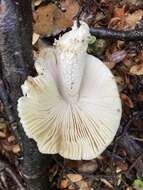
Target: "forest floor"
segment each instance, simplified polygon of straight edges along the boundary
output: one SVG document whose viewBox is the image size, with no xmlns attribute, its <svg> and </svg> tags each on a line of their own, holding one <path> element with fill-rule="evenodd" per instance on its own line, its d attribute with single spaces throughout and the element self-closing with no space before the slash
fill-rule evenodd
<svg viewBox="0 0 143 190">
<path fill-rule="evenodd" d="M 53 190 L 59 189 L 78 190 L 76 189 L 87 190 L 109 190 L 113 189 L 118 190 L 143 190 L 143 42 L 135 40 L 133 41 L 123 41 L 112 39 L 96 39 L 89 45 L 88 52 L 93 55 L 101 59 L 112 71 L 116 79 L 118 86 L 122 103 L 123 112 L 120 126 L 115 138 L 111 145 L 109 146 L 99 158 L 88 161 L 75 161 L 64 159 L 57 155 L 52 157 L 53 161 L 48 170 L 50 181 Z M 109 28 L 123 31 L 135 29 L 143 29 L 143 0 L 100 0 L 98 3 L 91 0 L 87 1 L 82 0 L 77 1 L 73 0 L 60 0 L 61 6 L 60 8 L 59 5 L 42 3 L 42 0 L 33 0 L 33 47 L 34 58 L 36 58 L 40 49 L 44 43 L 51 44 L 54 38 L 68 29 L 72 24 L 72 20 L 75 18 L 81 7 L 83 8 L 80 18 L 88 23 L 90 27 L 94 27 Z M 0 153 L 7 158 L 8 162 L 13 165 L 15 155 L 19 153 L 20 149 L 18 144 L 15 143 L 15 139 L 12 134 L 8 131 L 3 115 L 3 107 L 1 104 L 0 111 Z M 3 175 L 2 168 L 0 168 L 0 190 L 7 190 L 16 189 L 15 179 L 12 174 L 15 169 L 13 166 L 7 176 Z M 17 172 L 18 178 L 23 181 L 21 175 Z M 8 184 L 12 184 L 10 189 L 8 188 Z"/>
</svg>

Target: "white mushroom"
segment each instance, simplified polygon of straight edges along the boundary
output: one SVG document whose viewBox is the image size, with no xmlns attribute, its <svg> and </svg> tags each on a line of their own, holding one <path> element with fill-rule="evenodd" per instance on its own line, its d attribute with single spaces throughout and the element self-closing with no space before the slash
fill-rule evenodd
<svg viewBox="0 0 143 190">
<path fill-rule="evenodd" d="M 20 120 L 28 137 L 36 140 L 40 153 L 54 154 L 58 153 L 64 157 L 69 159 L 78 160 L 82 159 L 87 160 L 97 157 L 103 152 L 113 139 L 118 129 L 121 117 L 121 104 L 117 87 L 115 80 L 110 70 L 98 59 L 91 55 L 87 54 L 88 41 L 90 36 L 88 24 L 81 22 L 81 26 L 78 28 L 75 22 L 72 30 L 64 34 L 59 40 L 55 42 L 55 46 L 51 48 L 46 48 L 42 50 L 38 59 L 35 64 L 38 73 L 38 77 L 28 77 L 23 86 L 22 87 L 24 96 L 19 99 L 18 104 L 18 109 Z"/>
</svg>

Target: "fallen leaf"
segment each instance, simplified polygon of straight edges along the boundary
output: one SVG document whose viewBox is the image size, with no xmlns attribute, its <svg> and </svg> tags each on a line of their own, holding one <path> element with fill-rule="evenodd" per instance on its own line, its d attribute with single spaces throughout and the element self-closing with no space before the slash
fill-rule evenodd
<svg viewBox="0 0 143 190">
<path fill-rule="evenodd" d="M 13 153 L 18 154 L 16 153 L 20 152 L 20 147 L 17 143 L 16 145 L 13 145 L 12 150 Z"/>
<path fill-rule="evenodd" d="M 117 63 L 121 62 L 122 61 L 126 58 L 127 54 L 125 50 L 119 50 L 117 51 L 116 51 L 111 54 L 108 53 L 107 55 L 108 57 L 108 61 L 106 62 L 104 62 L 108 67 L 109 68 L 111 69 L 115 67 Z"/>
<path fill-rule="evenodd" d="M 130 108 L 134 108 L 134 105 L 132 101 L 127 95 L 122 93 L 121 96 L 121 98 L 123 102 L 124 103 Z"/>
<path fill-rule="evenodd" d="M 120 17 L 118 18 L 124 17 L 125 13 L 125 6 L 121 7 L 115 7 L 114 12 L 114 17 Z"/>
<path fill-rule="evenodd" d="M 36 45 L 35 44 L 38 40 L 40 36 L 39 34 L 33 33 L 32 44 L 32 45 Z"/>
<path fill-rule="evenodd" d="M 89 161 L 80 165 L 78 168 L 78 171 L 84 173 L 94 173 L 97 169 L 98 168 L 96 160 L 91 160 L 93 161 Z"/>
<path fill-rule="evenodd" d="M 105 179 L 101 178 L 100 180 L 108 187 L 112 189 L 114 189 L 113 185 L 108 181 Z"/>
<path fill-rule="evenodd" d="M 5 122 L 3 118 L 0 118 L 0 129 L 3 129 L 7 127 Z"/>
<path fill-rule="evenodd" d="M 130 186 L 129 188 L 128 186 L 126 190 L 132 190 L 134 189 Z"/>
<path fill-rule="evenodd" d="M 6 136 L 6 134 L 4 132 L 0 131 L 0 138 L 5 138 Z"/>
<path fill-rule="evenodd" d="M 60 185 L 61 190 L 62 189 L 66 189 L 67 188 L 69 184 L 68 185 L 69 181 L 68 179 L 62 179 Z"/>
<path fill-rule="evenodd" d="M 131 74 L 136 75 L 143 75 L 143 64 L 138 64 L 140 65 L 135 65 L 131 67 L 130 72 Z"/>
<path fill-rule="evenodd" d="M 139 19 L 140 21 L 143 16 L 143 10 L 140 9 L 131 14 L 128 14 L 125 19 L 125 21 L 129 28 L 133 28 L 131 29 L 135 28 L 135 27 L 137 23 L 138 21 L 139 23 Z"/>
<path fill-rule="evenodd" d="M 143 102 L 143 92 L 140 92 L 137 97 L 137 100 Z"/>
<path fill-rule="evenodd" d="M 141 179 L 137 179 L 135 180 L 133 185 L 136 190 L 143 190 L 143 180 Z"/>
<path fill-rule="evenodd" d="M 123 171 L 127 171 L 128 167 L 128 164 L 125 162 L 121 161 L 118 161 L 116 162 L 117 168 L 118 173 L 117 171 L 118 174 L 120 170 L 120 172 Z"/>
<path fill-rule="evenodd" d="M 79 174 L 67 174 L 67 176 L 71 181 L 75 183 L 82 180 L 82 176 Z"/>
<path fill-rule="evenodd" d="M 12 136 L 9 136 L 7 140 L 8 140 L 9 144 L 10 143 L 15 141 L 15 137 L 11 135 Z"/>
<path fill-rule="evenodd" d="M 86 181 L 82 180 L 83 181 L 80 181 L 76 183 L 79 188 L 79 190 L 90 190 L 91 188 L 90 189 Z M 69 190 L 76 190 L 71 184 L 68 189 Z"/>
<path fill-rule="evenodd" d="M 42 0 L 34 0 L 32 1 L 34 5 L 35 6 L 39 6 L 42 2 Z"/>
<path fill-rule="evenodd" d="M 33 23 L 34 32 L 39 34 L 43 36 L 47 36 L 55 35 L 65 30 L 72 25 L 73 21 L 72 19 L 74 18 L 77 13 L 79 9 L 79 5 L 77 1 L 73 0 L 64 0 L 62 1 L 61 2 L 61 6 L 65 8 L 66 11 L 64 12 L 61 11 L 56 5 L 52 4 L 51 3 L 45 6 L 40 6 L 34 13 L 33 11 L 34 25 Z"/>
</svg>

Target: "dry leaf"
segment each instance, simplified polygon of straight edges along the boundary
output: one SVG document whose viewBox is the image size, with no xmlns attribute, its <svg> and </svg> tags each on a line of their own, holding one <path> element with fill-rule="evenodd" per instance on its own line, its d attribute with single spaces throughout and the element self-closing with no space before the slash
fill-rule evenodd
<svg viewBox="0 0 143 190">
<path fill-rule="evenodd" d="M 33 45 L 37 42 L 40 36 L 39 34 L 33 33 L 32 44 Z"/>
<path fill-rule="evenodd" d="M 42 2 L 42 0 L 33 0 L 34 7 L 35 6 L 39 6 Z"/>
<path fill-rule="evenodd" d="M 4 132 L 0 131 L 0 138 L 5 138 L 6 136 L 6 134 Z"/>
<path fill-rule="evenodd" d="M 34 23 L 33 28 L 34 28 L 34 32 L 39 34 L 43 36 L 48 36 L 55 35 L 65 30 L 72 25 L 73 21 L 72 19 L 74 18 L 77 13 L 79 9 L 79 5 L 77 1 L 73 0 L 64 0 L 60 2 L 63 8 L 64 7 L 66 11 L 64 12 L 61 11 L 57 6 L 53 4 L 49 4 L 45 6 L 40 6 L 33 14 L 34 19 Z"/>
<path fill-rule="evenodd" d="M 80 165 L 78 168 L 78 171 L 84 173 L 94 173 L 97 169 L 98 165 L 97 167 L 97 163 L 96 160 L 91 160 L 93 161 L 89 161 Z"/>
<path fill-rule="evenodd" d="M 120 161 L 118 161 L 116 162 L 117 166 L 117 170 L 118 172 L 121 171 L 119 172 L 123 171 L 127 171 L 128 169 L 128 164 L 126 162 Z"/>
<path fill-rule="evenodd" d="M 135 65 L 131 67 L 130 72 L 131 74 L 136 75 L 143 75 L 143 64 L 138 64 L 140 65 Z"/>
<path fill-rule="evenodd" d="M 143 16 L 143 10 L 140 9 L 131 14 L 128 14 L 125 19 L 126 20 L 126 24 L 131 28 L 134 28 L 139 20 L 141 20 L 141 19 Z"/>
<path fill-rule="evenodd" d="M 75 183 L 82 180 L 82 176 L 79 174 L 67 174 L 67 176 L 71 181 Z"/>
<path fill-rule="evenodd" d="M 62 179 L 60 184 L 60 188 L 63 189 L 67 188 L 69 184 L 69 180 L 67 179 Z"/>
<path fill-rule="evenodd" d="M 90 190 L 90 189 L 86 181 L 82 180 L 83 181 L 80 181 L 76 183 L 79 188 L 79 190 Z M 76 190 L 71 184 L 68 189 L 69 190 Z"/>
<path fill-rule="evenodd" d="M 62 179 L 62 180 L 60 184 L 61 189 L 64 189 L 68 187 L 69 190 L 74 190 L 74 188 L 71 184 L 71 182 L 78 184 L 76 183 L 82 180 L 82 176 L 79 174 L 67 174 L 66 176 L 68 177 L 66 179 Z"/>
<path fill-rule="evenodd" d="M 101 178 L 101 181 L 108 187 L 112 189 L 114 189 L 113 185 L 111 183 L 105 179 Z"/>
<path fill-rule="evenodd" d="M 130 108 L 134 108 L 134 105 L 132 101 L 127 95 L 122 93 L 121 96 L 122 101 Z"/>
<path fill-rule="evenodd" d="M 16 154 L 16 153 L 20 152 L 20 147 L 17 143 L 16 145 L 13 145 L 12 150 L 12 152 Z"/>
<path fill-rule="evenodd" d="M 11 135 L 12 136 L 9 136 L 7 140 L 8 140 L 9 143 L 11 143 L 15 141 L 15 137 Z"/>
<path fill-rule="evenodd" d="M 115 7 L 114 12 L 114 17 L 119 17 L 120 18 L 124 17 L 125 13 L 125 6 L 121 7 Z"/>
<path fill-rule="evenodd" d="M 143 102 L 143 92 L 140 92 L 137 97 L 137 100 Z"/>
<path fill-rule="evenodd" d="M 111 58 L 112 62 L 114 62 L 116 64 L 122 61 L 123 61 L 127 54 L 128 53 L 124 50 L 120 50 L 118 51 L 117 51 L 112 54 L 110 60 Z"/>
<path fill-rule="evenodd" d="M 117 51 L 116 51 L 111 54 L 107 54 L 109 61 L 105 62 L 104 62 L 108 67 L 109 68 L 111 69 L 115 67 L 117 63 L 118 63 L 124 60 L 127 55 L 126 51 L 124 50 L 119 50 Z"/>
<path fill-rule="evenodd" d="M 129 188 L 128 186 L 126 190 L 133 190 L 133 187 L 130 186 Z"/>
<path fill-rule="evenodd" d="M 3 129 L 7 127 L 3 118 L 0 118 L 0 129 Z"/>
</svg>

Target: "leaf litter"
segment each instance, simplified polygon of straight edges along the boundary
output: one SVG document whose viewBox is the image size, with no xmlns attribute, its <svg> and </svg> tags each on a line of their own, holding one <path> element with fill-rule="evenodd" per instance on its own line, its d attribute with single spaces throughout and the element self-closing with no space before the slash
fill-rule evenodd
<svg viewBox="0 0 143 190">
<path fill-rule="evenodd" d="M 53 164 L 49 168 L 49 177 L 51 181 L 52 189 L 83 190 L 108 190 L 113 189 L 134 190 L 141 190 L 140 187 L 142 185 L 143 175 L 143 93 L 143 46 L 141 41 L 130 42 L 128 41 L 119 41 L 112 39 L 106 40 L 96 39 L 94 43 L 89 45 L 89 53 L 98 57 L 104 61 L 104 62 L 113 72 L 117 82 L 122 102 L 123 110 L 123 114 L 121 124 L 115 139 L 99 158 L 89 161 L 75 161 L 63 159 L 59 156 L 53 156 Z M 34 56 L 36 57 L 42 47 L 40 44 L 45 38 L 47 44 L 51 44 L 57 36 L 69 29 L 81 6 L 84 5 L 84 10 L 81 15 L 81 18 L 85 20 L 92 27 L 103 27 L 126 31 L 126 30 L 138 28 L 143 30 L 143 2 L 139 0 L 124 0 L 120 1 L 116 0 L 111 1 L 107 0 L 100 0 L 95 3 L 93 1 L 79 0 L 61 0 L 60 2 L 62 9 L 59 9 L 54 3 L 45 3 L 41 0 L 33 0 L 32 4 L 33 12 L 33 48 Z M 16 144 L 15 139 L 12 135 L 7 126 L 4 117 L 3 109 L 1 103 L 0 108 L 0 153 L 13 163 L 14 157 L 20 150 L 20 146 Z"/>
</svg>

